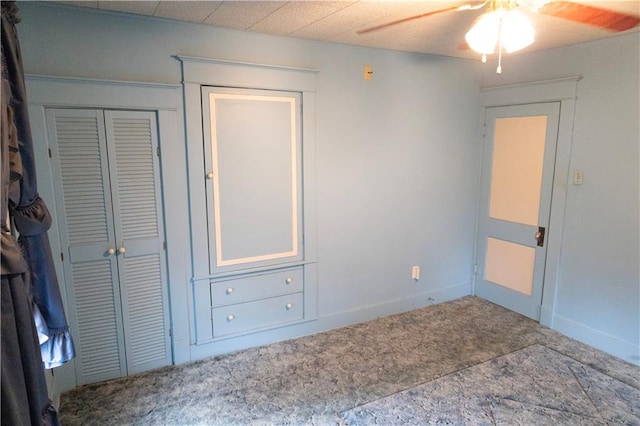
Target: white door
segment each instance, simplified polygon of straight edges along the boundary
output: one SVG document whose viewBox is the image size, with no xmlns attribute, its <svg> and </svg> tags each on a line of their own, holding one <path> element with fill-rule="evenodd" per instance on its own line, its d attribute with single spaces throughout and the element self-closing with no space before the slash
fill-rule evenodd
<svg viewBox="0 0 640 426">
<path fill-rule="evenodd" d="M 69 302 L 69 317 L 77 352 L 75 367 L 78 385 L 119 377 L 171 363 L 166 272 L 160 184 L 157 150 L 158 139 L 155 113 L 143 111 L 108 111 L 89 109 L 46 109 L 46 116 L 54 179 L 57 218 L 61 235 L 63 267 Z"/>
<path fill-rule="evenodd" d="M 483 170 L 477 251 L 478 276 L 476 282 L 476 295 L 533 319 L 539 320 L 543 289 L 546 254 L 546 238 L 552 230 L 548 229 L 551 204 L 552 187 L 558 131 L 560 102 L 485 108 L 485 142 L 483 154 Z"/>
<path fill-rule="evenodd" d="M 280 264 L 301 260 L 304 255 L 302 245 L 302 172 L 301 97 L 299 93 L 250 89 L 203 87 L 202 91 L 205 144 L 205 166 L 209 176 L 206 182 L 210 252 L 210 272 L 214 273 Z"/>
</svg>

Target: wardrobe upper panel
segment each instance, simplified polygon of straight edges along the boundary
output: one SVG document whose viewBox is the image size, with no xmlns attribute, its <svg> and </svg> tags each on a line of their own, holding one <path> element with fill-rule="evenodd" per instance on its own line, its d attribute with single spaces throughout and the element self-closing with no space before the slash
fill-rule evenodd
<svg viewBox="0 0 640 426">
<path fill-rule="evenodd" d="M 240 269 L 267 263 L 301 260 L 302 256 L 301 227 L 303 214 L 301 184 L 302 180 L 301 147 L 301 106 L 299 93 L 204 87 L 203 92 L 203 106 L 205 161 L 207 173 L 206 187 L 211 273 L 232 269 Z"/>
</svg>

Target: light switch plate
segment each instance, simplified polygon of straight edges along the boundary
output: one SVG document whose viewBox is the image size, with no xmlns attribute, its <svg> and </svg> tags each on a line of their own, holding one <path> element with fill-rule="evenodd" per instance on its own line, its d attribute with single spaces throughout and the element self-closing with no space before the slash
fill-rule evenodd
<svg viewBox="0 0 640 426">
<path fill-rule="evenodd" d="M 576 185 L 583 185 L 584 175 L 583 171 L 575 171 L 573 175 L 573 184 Z"/>
</svg>

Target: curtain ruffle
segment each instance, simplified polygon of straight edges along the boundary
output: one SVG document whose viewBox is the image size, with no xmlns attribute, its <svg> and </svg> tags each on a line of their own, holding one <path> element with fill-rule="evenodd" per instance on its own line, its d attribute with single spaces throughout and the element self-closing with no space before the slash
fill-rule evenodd
<svg viewBox="0 0 640 426">
<path fill-rule="evenodd" d="M 54 368 L 63 365 L 75 356 L 75 351 L 72 338 L 68 328 L 61 329 L 48 329 L 49 335 L 48 340 L 40 345 L 41 353 L 43 362 L 46 369 Z"/>
<path fill-rule="evenodd" d="M 47 334 L 50 338 L 43 344 L 49 346 L 41 349 L 44 365 L 59 365 L 74 358 L 75 352 L 71 338 L 68 332 L 68 326 L 64 310 L 63 304 L 51 253 L 49 249 L 49 241 L 46 231 L 35 235 L 22 235 L 18 241 L 22 247 L 27 264 L 32 265 L 29 276 L 29 284 L 34 300 L 46 323 L 46 329 L 39 328 L 38 332 Z M 31 212 L 42 212 L 42 209 L 35 209 Z M 31 224 L 31 230 L 39 226 Z M 35 221 L 32 223 L 45 223 L 42 221 Z"/>
<path fill-rule="evenodd" d="M 17 230 L 21 236 L 31 236 L 40 234 L 46 232 L 51 226 L 51 216 L 44 202 L 41 197 L 37 196 L 35 200 L 31 205 L 25 207 L 13 208 L 12 215 Z"/>
</svg>

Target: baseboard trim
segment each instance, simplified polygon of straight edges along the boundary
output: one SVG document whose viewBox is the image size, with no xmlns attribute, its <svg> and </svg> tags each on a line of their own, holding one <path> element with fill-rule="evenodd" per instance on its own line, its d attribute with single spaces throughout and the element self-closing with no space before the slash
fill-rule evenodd
<svg viewBox="0 0 640 426">
<path fill-rule="evenodd" d="M 553 308 L 549 306 L 543 304 L 541 307 L 540 318 L 540 323 L 550 328 L 553 328 L 554 314 Z"/>
<path fill-rule="evenodd" d="M 59 396 L 60 394 L 73 389 L 76 387 L 75 360 L 71 360 L 63 365 L 55 368 L 52 370 L 44 370 L 49 374 L 55 377 L 50 390 L 50 398 L 55 401 Z"/>
<path fill-rule="evenodd" d="M 597 330 L 593 329 L 575 321 L 558 315 L 553 316 L 553 325 L 552 329 L 581 342 L 599 349 L 635 365 L 640 365 L 640 346 L 617 338 Z"/>
<path fill-rule="evenodd" d="M 318 325 L 325 331 L 371 320 L 420 308 L 441 303 L 470 295 L 471 288 L 470 284 L 466 284 L 432 291 L 428 291 L 413 297 L 393 300 L 383 304 L 374 305 L 346 311 L 331 314 L 318 320 Z"/>
<path fill-rule="evenodd" d="M 455 286 L 426 292 L 407 298 L 393 300 L 382 304 L 367 306 L 356 309 L 334 313 L 308 322 L 286 326 L 271 330 L 254 333 L 207 344 L 191 346 L 191 361 L 219 355 L 253 347 L 306 336 L 368 321 L 379 318 L 449 301 L 470 295 L 471 283 Z"/>
</svg>

